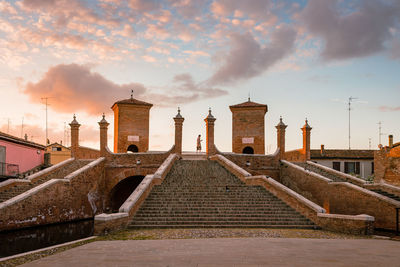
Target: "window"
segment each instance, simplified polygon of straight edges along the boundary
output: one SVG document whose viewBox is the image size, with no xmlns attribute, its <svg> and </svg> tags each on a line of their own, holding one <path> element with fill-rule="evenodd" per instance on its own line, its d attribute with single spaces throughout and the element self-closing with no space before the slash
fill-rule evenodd
<svg viewBox="0 0 400 267">
<path fill-rule="evenodd" d="M 52 151 L 61 151 L 62 150 L 61 147 L 52 147 Z"/>
<path fill-rule="evenodd" d="M 360 174 L 360 162 L 345 162 L 345 173 L 352 174 Z"/>
<path fill-rule="evenodd" d="M 371 174 L 374 174 L 374 162 L 371 162 Z"/>
<path fill-rule="evenodd" d="M 339 171 L 340 171 L 341 166 L 341 162 L 333 162 L 333 169 Z"/>
</svg>

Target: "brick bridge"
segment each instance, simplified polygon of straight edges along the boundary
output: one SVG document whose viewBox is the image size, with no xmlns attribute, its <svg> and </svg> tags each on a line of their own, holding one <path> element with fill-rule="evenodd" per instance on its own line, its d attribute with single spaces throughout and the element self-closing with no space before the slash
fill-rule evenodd
<svg viewBox="0 0 400 267">
<path fill-rule="evenodd" d="M 79 145 L 79 124 L 75 117 L 71 124 L 71 148 L 72 158 L 30 176 L 26 179 L 13 179 L 0 183 L 0 231 L 91 218 L 95 218 L 95 227 L 97 234 L 129 226 L 142 207 L 154 187 L 163 183 L 178 160 L 190 161 L 199 159 L 213 161 L 228 171 L 227 177 L 234 177 L 244 185 L 261 187 L 259 194 L 271 194 L 293 210 L 320 228 L 342 232 L 369 234 L 376 228 L 396 229 L 396 208 L 400 208 L 400 188 L 381 184 L 367 184 L 363 180 L 344 174 L 309 161 L 310 137 L 311 127 L 303 127 L 303 149 L 299 150 L 299 157 L 296 164 L 284 160 L 285 142 L 285 125 L 280 121 L 277 126 L 277 150 L 273 155 L 253 154 L 242 154 L 240 150 L 229 153 L 220 152 L 214 143 L 214 124 L 216 119 L 210 112 L 205 119 L 206 127 L 206 154 L 182 154 L 182 129 L 184 119 L 179 112 L 174 118 L 175 124 L 175 143 L 169 151 L 157 152 L 113 153 L 108 149 L 107 140 L 108 124 L 104 117 L 99 123 L 100 129 L 100 150 L 96 153 L 86 153 L 85 148 Z M 137 142 L 136 148 L 140 149 L 147 146 L 140 141 L 149 140 L 139 135 L 133 135 L 120 125 L 114 134 L 118 136 L 124 135 L 125 151 Z M 113 106 L 121 112 L 123 106 L 128 105 L 126 101 Z M 171 180 L 184 182 L 185 177 L 176 177 Z M 236 109 L 244 108 L 248 111 L 248 102 L 244 107 L 236 105 Z M 131 101 L 137 108 L 144 104 Z M 262 106 L 261 111 L 264 115 L 266 111 Z M 123 149 L 117 145 L 117 152 Z M 146 129 L 143 135 L 149 135 Z M 243 201 L 252 195 L 246 195 Z M 260 132 L 265 131 L 262 125 Z M 252 139 L 246 137 L 246 142 Z M 212 188 L 206 184 L 206 188 Z"/>
</svg>

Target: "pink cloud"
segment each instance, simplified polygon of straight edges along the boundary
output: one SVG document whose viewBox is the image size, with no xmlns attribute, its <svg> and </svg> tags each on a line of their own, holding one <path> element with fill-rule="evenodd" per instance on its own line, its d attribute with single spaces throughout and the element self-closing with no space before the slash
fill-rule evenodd
<svg viewBox="0 0 400 267">
<path fill-rule="evenodd" d="M 380 106 L 379 109 L 380 111 L 387 112 L 391 112 L 400 111 L 400 106 L 396 107 L 384 106 Z"/>
<path fill-rule="evenodd" d="M 80 111 L 97 116 L 102 113 L 110 110 L 110 106 L 117 100 L 128 98 L 131 89 L 133 89 L 135 97 L 142 100 L 155 103 L 162 103 L 163 106 L 167 106 L 196 101 L 202 99 L 211 98 L 226 95 L 226 91 L 216 88 L 206 86 L 203 84 L 196 84 L 190 74 L 176 75 L 173 81 L 173 87 L 164 87 L 165 93 L 154 92 L 142 84 L 138 83 L 132 83 L 119 85 L 107 79 L 100 74 L 92 71 L 89 66 L 74 64 L 65 65 L 61 64 L 50 68 L 37 83 L 28 82 L 25 87 L 24 93 L 29 96 L 30 101 L 36 103 L 41 103 L 40 99 L 45 96 L 50 97 L 54 97 L 51 108 L 57 111 L 67 113 L 74 113 Z"/>
</svg>

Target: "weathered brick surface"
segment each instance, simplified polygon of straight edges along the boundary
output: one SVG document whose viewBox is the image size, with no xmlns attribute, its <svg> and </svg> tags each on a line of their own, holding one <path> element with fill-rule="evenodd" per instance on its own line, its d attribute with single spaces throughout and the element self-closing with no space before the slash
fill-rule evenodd
<svg viewBox="0 0 400 267">
<path fill-rule="evenodd" d="M 321 177 L 309 171 L 299 170 L 300 167 L 291 165 L 284 163 L 281 169 L 281 179 L 283 184 L 298 193 L 326 209 L 328 213 L 343 214 L 352 215 L 367 214 L 375 217 L 375 226 L 379 228 L 395 229 L 395 208 L 400 206 L 400 202 L 388 199 L 370 191 L 348 183 L 338 182 L 333 183 L 329 179 Z"/>
<path fill-rule="evenodd" d="M 253 175 L 266 175 L 271 177 L 279 181 L 279 154 L 267 155 L 250 155 L 246 154 L 226 153 L 219 152 L 219 153 L 234 163 L 247 171 Z"/>
<path fill-rule="evenodd" d="M 400 186 L 400 146 L 390 149 L 386 147 L 381 149 L 382 150 L 375 151 L 374 156 L 374 173 L 375 177 L 374 182 L 379 183 L 383 182 L 398 186 Z"/>
<path fill-rule="evenodd" d="M 265 119 L 266 107 L 258 107 L 236 108 L 231 107 L 232 115 L 232 151 L 235 153 L 243 153 L 243 149 L 248 146 L 254 148 L 254 154 L 265 154 Z M 243 143 L 243 138 L 254 138 L 254 143 L 248 144 Z"/>
<path fill-rule="evenodd" d="M 104 159 L 100 158 L 67 176 L 63 179 L 51 180 L 37 187 L 13 199 L 0 204 L 0 230 L 7 230 L 68 221 L 93 217 L 97 213 L 102 212 L 103 206 L 104 184 Z"/>
<path fill-rule="evenodd" d="M 151 106 L 140 105 L 124 104 L 115 104 L 114 106 L 114 152 L 119 153 L 123 153 L 127 152 L 128 147 L 132 144 L 137 146 L 139 152 L 144 152 L 148 151 L 149 141 L 149 114 Z M 139 136 L 139 141 L 128 141 L 128 136 Z"/>
<path fill-rule="evenodd" d="M 76 154 L 76 158 L 81 159 L 96 159 L 100 157 L 100 151 L 95 149 L 81 146 L 78 147 Z"/>
</svg>

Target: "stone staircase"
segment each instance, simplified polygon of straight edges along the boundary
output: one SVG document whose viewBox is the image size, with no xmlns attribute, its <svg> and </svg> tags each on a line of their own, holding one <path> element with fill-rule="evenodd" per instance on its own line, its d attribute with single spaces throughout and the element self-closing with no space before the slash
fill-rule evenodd
<svg viewBox="0 0 400 267">
<path fill-rule="evenodd" d="M 315 225 L 282 201 L 260 186 L 248 186 L 216 162 L 208 160 L 179 160 L 174 165 L 162 184 L 154 186 L 152 190 L 131 221 L 129 228 L 199 228 L 203 227 L 212 228 L 232 227 L 249 228 L 304 228 L 315 229 Z"/>
<path fill-rule="evenodd" d="M 316 173 L 322 176 L 330 179 L 335 182 L 347 182 L 343 178 L 339 176 L 326 171 L 324 169 L 316 167 L 316 166 L 309 164 L 305 162 L 291 162 L 309 171 L 315 172 Z"/>
<path fill-rule="evenodd" d="M 390 193 L 382 190 L 380 189 L 369 189 L 372 191 L 385 196 L 395 200 L 398 201 L 400 201 L 400 197 Z"/>
<path fill-rule="evenodd" d="M 48 175 L 43 175 L 38 179 L 33 182 L 29 183 L 25 183 L 23 184 L 19 183 L 3 191 L 0 191 L 0 202 L 3 202 L 25 192 L 43 183 L 52 179 L 61 179 L 78 169 L 84 166 L 90 162 L 89 160 L 75 160 L 70 163 L 56 170 L 52 173 Z"/>
<path fill-rule="evenodd" d="M 306 169 L 306 170 L 314 172 L 320 175 L 328 178 L 334 181 L 335 182 L 347 182 L 351 183 L 351 181 L 347 181 L 345 180 L 341 177 L 332 173 L 328 172 L 323 169 L 313 165 L 303 162 L 291 162 L 297 165 Z M 400 197 L 382 190 L 380 189 L 370 189 L 363 187 L 363 188 L 374 192 L 393 199 L 399 201 L 400 201 Z M 356 184 L 355 184 L 355 185 L 359 186 Z"/>
</svg>

